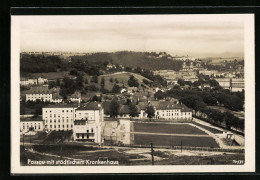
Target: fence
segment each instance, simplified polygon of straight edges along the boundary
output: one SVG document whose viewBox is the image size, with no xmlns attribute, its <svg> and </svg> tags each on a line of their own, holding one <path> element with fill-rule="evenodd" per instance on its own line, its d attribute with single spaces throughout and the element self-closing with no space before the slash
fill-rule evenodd
<svg viewBox="0 0 260 180">
<path fill-rule="evenodd" d="M 165 146 L 157 145 L 153 145 L 154 148 L 161 149 L 167 149 L 178 150 L 182 150 L 199 151 L 216 152 L 227 152 L 240 153 L 244 153 L 244 149 L 231 149 L 217 148 L 203 147 L 199 147 L 183 146 Z M 144 145 L 126 144 L 122 144 L 121 146 L 127 147 L 144 148 L 149 148 L 152 146 L 150 145 Z"/>
</svg>

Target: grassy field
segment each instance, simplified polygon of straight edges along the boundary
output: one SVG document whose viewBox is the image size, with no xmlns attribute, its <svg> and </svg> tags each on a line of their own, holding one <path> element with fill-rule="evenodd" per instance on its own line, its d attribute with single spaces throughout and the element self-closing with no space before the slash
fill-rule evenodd
<svg viewBox="0 0 260 180">
<path fill-rule="evenodd" d="M 134 144 L 141 145 L 148 145 L 151 143 L 155 144 L 153 145 L 164 146 L 181 146 L 181 142 L 182 144 L 182 146 L 199 147 L 212 147 L 216 148 L 220 147 L 218 145 L 213 138 L 209 137 L 179 137 L 160 135 L 143 135 L 135 134 L 134 137 Z"/>
<path fill-rule="evenodd" d="M 221 134 L 224 132 L 217 129 L 206 126 L 199 123 L 193 122 L 192 123 L 205 129 L 215 134 Z"/>
<path fill-rule="evenodd" d="M 142 83 L 145 87 L 149 88 L 148 86 L 143 83 L 143 79 L 150 81 L 150 80 L 140 75 L 133 73 L 128 72 L 124 72 L 122 73 L 118 73 L 102 75 L 98 77 L 98 83 L 91 83 L 91 78 L 93 77 L 85 75 L 84 78 L 84 80 L 88 79 L 89 84 L 84 84 L 87 85 L 94 85 L 98 87 L 99 88 L 101 88 L 100 83 L 102 78 L 104 77 L 105 81 L 105 89 L 112 90 L 113 87 L 115 83 L 115 79 L 119 80 L 118 81 L 118 85 L 121 86 L 129 87 L 128 86 L 128 81 L 130 76 L 133 75 L 138 81 L 140 85 L 140 87 Z M 110 82 L 110 79 L 113 78 L 113 82 Z"/>
<path fill-rule="evenodd" d="M 165 133 L 182 134 L 202 134 L 200 135 L 206 134 L 206 133 L 202 131 L 195 127 L 185 124 L 167 124 L 149 123 L 134 123 L 134 131 L 137 132 L 143 132 L 160 133 Z"/>
</svg>

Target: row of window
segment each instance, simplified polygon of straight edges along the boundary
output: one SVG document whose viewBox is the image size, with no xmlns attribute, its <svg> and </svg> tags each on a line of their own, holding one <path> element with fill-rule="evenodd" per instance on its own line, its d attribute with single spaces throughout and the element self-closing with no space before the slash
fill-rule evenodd
<svg viewBox="0 0 260 180">
<path fill-rule="evenodd" d="M 50 123 L 55 122 L 53 123 L 59 122 L 57 123 L 63 122 L 61 123 L 67 122 L 68 123 L 69 122 L 68 118 L 65 122 L 64 118 L 61 122 L 61 120 L 56 120 L 58 121 L 54 120 L 52 120 L 54 121 L 50 120 Z M 45 120 L 45 123 L 48 123 L 48 120 Z M 73 122 L 72 118 L 70 121 Z"/>
<path fill-rule="evenodd" d="M 33 127 L 36 131 L 37 127 L 37 125 L 38 124 L 34 123 L 34 127 L 32 123 L 31 124 L 27 123 L 22 123 L 22 127 L 24 127 L 22 129 L 30 129 L 28 128 Z M 41 129 L 41 126 L 39 122 L 38 125 L 38 129 Z M 25 128 L 25 127 L 26 127 L 27 128 Z"/>
<path fill-rule="evenodd" d="M 175 115 L 176 116 L 183 115 L 187 116 L 185 115 L 190 115 L 190 113 L 181 113 L 183 114 L 175 113 L 170 114 L 172 113 L 166 113 L 166 116 L 174 116 Z M 164 116 L 164 114 L 161 115 Z"/>
<path fill-rule="evenodd" d="M 33 96 L 31 97 L 36 96 L 42 96 L 51 97 L 52 94 L 26 94 L 29 96 Z"/>
<path fill-rule="evenodd" d="M 71 127 L 72 129 L 73 127 L 72 123 L 69 127 L 69 125 L 65 126 L 65 125 L 60 126 L 62 125 L 50 125 L 50 129 L 55 128 L 56 130 L 56 127 L 59 128 L 63 127 L 62 128 L 68 127 L 67 128 Z M 48 128 L 48 125 L 45 125 L 45 128 Z"/>
<path fill-rule="evenodd" d="M 73 112 L 73 110 L 57 110 L 58 112 L 62 111 L 60 112 Z M 52 110 L 47 111 L 49 110 L 45 110 L 46 113 L 50 112 L 51 114 Z M 52 112 L 57 112 L 55 110 Z"/>
<path fill-rule="evenodd" d="M 165 110 L 165 112 L 176 112 L 181 110 L 179 109 L 175 109 L 177 110 Z M 164 112 L 164 110 L 161 111 Z"/>
</svg>

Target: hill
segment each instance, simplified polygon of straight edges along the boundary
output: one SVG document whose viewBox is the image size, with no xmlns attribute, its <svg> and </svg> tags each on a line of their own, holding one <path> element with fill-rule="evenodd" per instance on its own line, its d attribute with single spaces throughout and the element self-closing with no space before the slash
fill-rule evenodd
<svg viewBox="0 0 260 180">
<path fill-rule="evenodd" d="M 100 83 L 102 78 L 104 77 L 105 83 L 105 89 L 110 90 L 112 90 L 113 87 L 116 82 L 115 81 L 117 78 L 118 82 L 117 84 L 120 86 L 123 86 L 128 87 L 128 81 L 130 76 L 133 75 L 138 81 L 140 86 L 139 86 L 141 89 L 141 85 L 142 85 L 149 89 L 150 87 L 146 85 L 143 83 L 143 79 L 145 79 L 150 82 L 150 80 L 140 75 L 134 73 L 126 72 L 117 72 L 119 73 L 108 74 L 99 76 L 98 79 L 98 83 L 95 83 L 91 82 L 92 77 L 87 75 L 84 76 L 84 80 L 87 79 L 88 79 L 89 84 L 85 84 L 85 86 L 90 85 L 94 85 L 100 89 L 101 88 Z M 113 80 L 113 82 L 110 82 L 111 77 Z"/>
<path fill-rule="evenodd" d="M 89 54 L 87 54 L 83 56 L 72 56 L 71 59 L 74 60 L 82 60 L 86 61 L 86 60 L 90 63 L 105 62 L 105 61 L 114 63 L 115 64 L 123 65 L 125 67 L 129 67 L 134 68 L 139 67 L 143 69 L 156 70 L 160 70 L 162 69 L 169 70 L 169 69 L 177 71 L 181 69 L 182 67 L 182 62 L 183 61 L 167 59 L 170 55 L 161 56 L 158 54 L 154 52 L 141 52 L 125 51 L 121 51 L 119 52 L 109 53 L 105 52 Z"/>
</svg>

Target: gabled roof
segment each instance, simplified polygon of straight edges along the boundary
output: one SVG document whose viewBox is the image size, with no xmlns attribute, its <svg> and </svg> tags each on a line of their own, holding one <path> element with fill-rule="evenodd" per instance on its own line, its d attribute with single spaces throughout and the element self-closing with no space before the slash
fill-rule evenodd
<svg viewBox="0 0 260 180">
<path fill-rule="evenodd" d="M 90 102 L 88 103 L 82 104 L 82 106 L 77 108 L 76 111 L 81 110 L 98 110 L 102 109 L 102 107 L 100 103 L 97 102 Z M 100 108 L 99 105 L 99 103 L 100 104 Z"/>
</svg>

